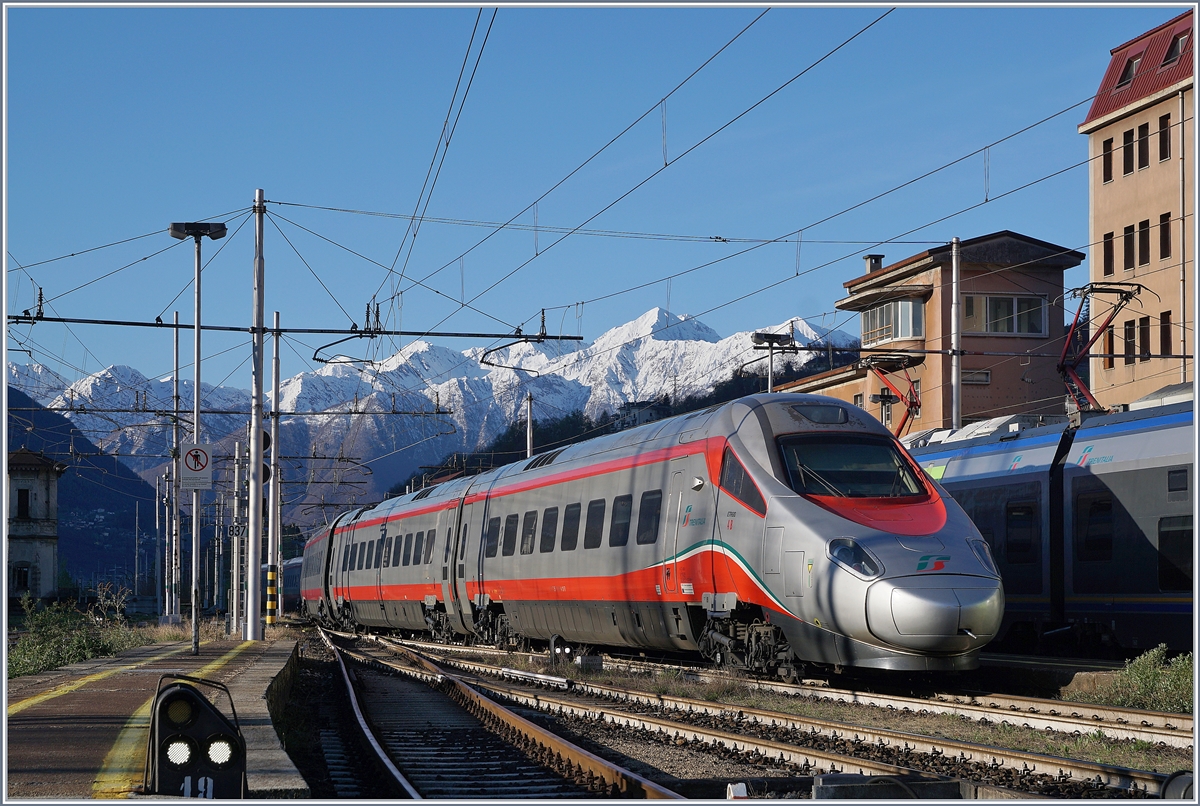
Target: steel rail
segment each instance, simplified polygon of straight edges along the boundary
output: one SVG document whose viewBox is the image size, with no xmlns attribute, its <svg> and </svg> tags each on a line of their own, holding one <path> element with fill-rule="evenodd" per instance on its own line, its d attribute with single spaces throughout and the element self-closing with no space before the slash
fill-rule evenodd
<svg viewBox="0 0 1200 806">
<path fill-rule="evenodd" d="M 389 643 L 387 648 L 422 666 L 432 674 L 439 675 L 454 686 L 462 696 L 480 710 L 486 712 L 530 739 L 602 781 L 605 787 L 614 786 L 623 798 L 684 799 L 681 795 L 587 751 L 518 715 L 487 697 L 457 676 L 444 670 L 431 660 L 405 647 Z M 375 662 L 401 671 L 404 667 L 373 657 Z"/>
<path fill-rule="evenodd" d="M 1167 778 L 1166 774 L 1013 750 L 981 744 L 938 738 L 879 728 L 873 728 L 746 707 L 724 705 L 701 700 L 640 692 L 612 686 L 573 681 L 570 687 L 574 693 L 633 702 L 686 712 L 738 718 L 750 718 L 753 723 L 782 727 L 837 739 L 852 735 L 855 742 L 898 746 L 935 756 L 964 757 L 967 761 L 990 759 L 994 764 L 999 758 L 1012 768 L 1018 765 L 1030 772 L 1057 778 L 1067 773 L 1074 779 L 1097 781 L 1111 788 L 1126 790 L 1137 788 L 1156 793 Z M 505 671 L 488 665 L 453 659 L 448 665 L 469 668 L 476 673 L 498 675 Z M 539 695 L 527 700 L 526 704 L 539 701 L 574 707 L 568 700 Z M 527 696 L 507 687 L 487 683 L 487 688 L 498 693 L 514 692 L 514 696 Z M 696 731 L 692 726 L 664 720 L 660 723 L 685 732 Z M 741 742 L 753 742 L 757 740 L 735 734 L 726 734 L 719 739 L 728 742 L 731 735 Z M 584 708 L 591 712 L 603 713 L 594 708 Z"/>
<path fill-rule="evenodd" d="M 338 662 L 351 704 L 360 729 L 370 745 L 387 771 L 412 799 L 423 799 L 418 792 L 394 764 L 377 740 L 373 731 L 366 721 L 359 704 L 357 695 L 341 655 L 341 650 L 333 644 L 323 629 L 318 628 L 319 633 L 327 646 L 334 654 Z"/>
</svg>

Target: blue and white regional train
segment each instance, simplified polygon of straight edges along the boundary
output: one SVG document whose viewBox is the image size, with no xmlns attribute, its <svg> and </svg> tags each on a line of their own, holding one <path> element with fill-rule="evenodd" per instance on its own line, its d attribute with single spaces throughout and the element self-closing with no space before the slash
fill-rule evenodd
<svg viewBox="0 0 1200 806">
<path fill-rule="evenodd" d="M 911 454 L 967 511 L 992 549 L 1003 579 L 1008 604 L 998 643 L 1011 651 L 1080 651 L 1130 655 L 1165 642 L 1173 651 L 1193 651 L 1193 561 L 1194 443 L 1193 404 L 1188 402 L 1096 417 L 1073 429 L 1061 424 L 915 448 Z"/>
<path fill-rule="evenodd" d="M 301 588 L 305 614 L 342 627 L 432 632 L 440 640 L 471 640 L 515 647 L 532 643 L 648 648 L 698 653 L 721 664 L 791 675 L 804 663 L 897 670 L 958 670 L 976 667 L 979 651 L 998 631 L 1004 612 L 1004 589 L 987 544 L 965 513 L 870 414 L 844 402 L 810 395 L 757 395 L 566 447 L 472 477 L 459 479 L 342 515 L 305 546 Z"/>
</svg>

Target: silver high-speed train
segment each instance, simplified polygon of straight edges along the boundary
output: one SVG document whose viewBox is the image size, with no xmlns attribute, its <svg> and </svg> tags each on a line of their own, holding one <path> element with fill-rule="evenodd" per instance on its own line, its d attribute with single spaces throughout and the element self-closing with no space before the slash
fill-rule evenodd
<svg viewBox="0 0 1200 806">
<path fill-rule="evenodd" d="M 469 478 L 462 478 L 341 515 L 305 546 L 301 583 L 303 611 L 312 618 L 347 627 L 431 632 L 441 640 L 481 641 L 512 647 L 531 644 L 634 647 L 699 653 L 722 664 L 792 675 L 805 663 L 900 670 L 958 670 L 976 667 L 980 648 L 996 634 L 1004 612 L 1004 589 L 987 544 L 962 510 L 871 415 L 849 404 L 813 395 L 760 394 L 559 449 Z"/>
</svg>

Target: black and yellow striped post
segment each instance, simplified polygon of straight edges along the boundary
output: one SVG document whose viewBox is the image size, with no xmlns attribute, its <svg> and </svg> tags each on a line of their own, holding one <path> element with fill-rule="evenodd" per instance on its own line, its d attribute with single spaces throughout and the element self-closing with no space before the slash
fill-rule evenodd
<svg viewBox="0 0 1200 806">
<path fill-rule="evenodd" d="M 278 599 L 277 594 L 276 583 L 278 567 L 274 563 L 267 565 L 266 602 L 266 625 L 274 625 L 276 621 Z"/>
</svg>

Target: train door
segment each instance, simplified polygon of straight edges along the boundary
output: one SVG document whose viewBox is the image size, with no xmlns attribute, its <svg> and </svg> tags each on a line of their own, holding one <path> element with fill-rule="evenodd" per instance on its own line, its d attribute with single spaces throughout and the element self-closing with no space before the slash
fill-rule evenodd
<svg viewBox="0 0 1200 806">
<path fill-rule="evenodd" d="M 382 571 L 382 559 L 384 555 L 388 536 L 388 524 L 386 519 L 380 524 L 378 540 L 373 558 L 374 564 L 375 583 L 377 598 L 380 610 L 380 616 L 385 625 L 391 626 L 387 616 L 386 601 Z"/>
<path fill-rule="evenodd" d="M 441 530 L 445 535 L 445 544 L 442 550 L 441 561 L 441 583 L 444 606 L 452 628 L 456 633 L 465 634 L 469 632 L 464 612 L 463 599 L 457 582 L 463 575 L 465 569 L 459 570 L 457 566 L 461 543 L 465 545 L 465 535 L 467 523 L 465 510 L 467 509 L 460 500 L 449 516 L 443 519 Z"/>
<path fill-rule="evenodd" d="M 451 556 L 451 575 L 453 583 L 453 593 L 464 632 L 472 632 L 475 621 L 475 608 L 487 606 L 482 600 L 483 586 L 482 566 L 483 562 L 482 544 L 472 539 L 482 529 L 487 501 L 482 495 L 469 502 L 465 497 L 461 512 L 460 521 L 456 536 L 456 553 Z"/>
<path fill-rule="evenodd" d="M 664 592 L 675 592 L 677 588 L 677 565 L 676 558 L 678 549 L 679 533 L 682 522 L 687 515 L 683 508 L 684 476 L 682 469 L 671 471 L 669 490 L 668 516 L 673 519 L 663 542 L 662 587 Z"/>
</svg>

